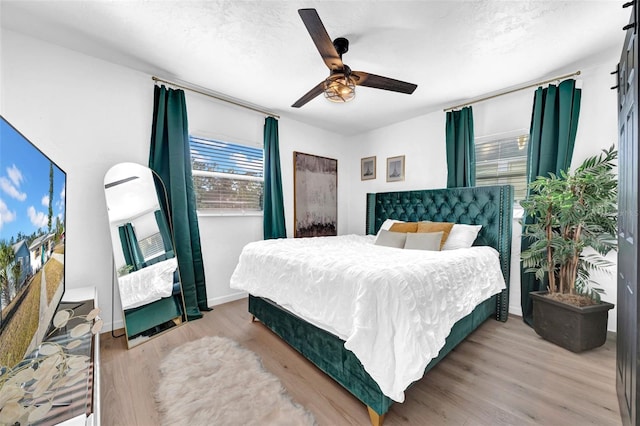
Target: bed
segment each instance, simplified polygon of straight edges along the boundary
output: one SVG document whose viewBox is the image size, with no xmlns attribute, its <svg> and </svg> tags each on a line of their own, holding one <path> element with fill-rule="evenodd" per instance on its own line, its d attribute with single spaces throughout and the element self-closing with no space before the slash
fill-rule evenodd
<svg viewBox="0 0 640 426">
<path fill-rule="evenodd" d="M 511 186 L 444 189 L 367 194 L 366 231 L 367 235 L 375 235 L 387 219 L 415 222 L 421 221 L 450 222 L 482 226 L 473 246 L 489 246 L 497 251 L 497 263 L 506 287 L 498 293 L 472 306 L 467 314 L 452 325 L 443 346 L 427 364 L 420 376 L 428 371 L 467 336 L 490 317 L 506 322 L 508 314 L 508 303 L 513 193 Z M 382 391 L 380 386 L 365 369 L 360 359 L 351 351 L 345 348 L 345 340 L 341 339 L 339 330 L 330 332 L 280 306 L 266 297 L 258 297 L 250 291 L 249 300 L 249 312 L 323 371 L 347 389 L 367 406 L 372 424 L 381 425 L 385 414 L 394 401 Z"/>
</svg>

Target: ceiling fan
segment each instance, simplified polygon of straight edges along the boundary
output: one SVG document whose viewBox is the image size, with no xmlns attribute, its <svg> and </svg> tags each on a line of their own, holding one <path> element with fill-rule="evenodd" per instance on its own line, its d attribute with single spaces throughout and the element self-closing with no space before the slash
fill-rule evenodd
<svg viewBox="0 0 640 426">
<path fill-rule="evenodd" d="M 313 88 L 293 104 L 292 107 L 299 108 L 323 92 L 328 100 L 335 102 L 347 102 L 355 98 L 355 85 L 369 87 L 403 93 L 412 94 L 418 85 L 360 71 L 352 71 L 349 66 L 342 62 L 342 55 L 348 51 L 349 41 L 342 37 L 337 38 L 332 42 L 318 14 L 315 9 L 299 9 L 298 12 L 320 54 L 330 71 L 330 76 Z"/>
</svg>

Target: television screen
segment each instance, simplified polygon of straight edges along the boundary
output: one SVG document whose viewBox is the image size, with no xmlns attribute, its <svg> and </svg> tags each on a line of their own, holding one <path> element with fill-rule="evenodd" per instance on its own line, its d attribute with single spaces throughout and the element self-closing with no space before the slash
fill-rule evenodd
<svg viewBox="0 0 640 426">
<path fill-rule="evenodd" d="M 0 366 L 12 367 L 21 361 L 23 357 L 37 347 L 44 337 L 64 291 L 65 271 L 65 209 L 66 173 L 0 115 Z"/>
</svg>

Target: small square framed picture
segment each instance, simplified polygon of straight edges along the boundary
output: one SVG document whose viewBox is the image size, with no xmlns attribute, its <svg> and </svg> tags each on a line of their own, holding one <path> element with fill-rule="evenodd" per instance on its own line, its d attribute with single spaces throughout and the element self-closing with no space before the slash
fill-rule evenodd
<svg viewBox="0 0 640 426">
<path fill-rule="evenodd" d="M 403 155 L 401 156 L 391 157 L 387 158 L 387 171 L 386 178 L 387 182 L 404 181 L 405 177 L 405 156 Z"/>
<path fill-rule="evenodd" d="M 369 180 L 376 179 L 376 156 L 361 158 L 361 180 Z"/>
</svg>

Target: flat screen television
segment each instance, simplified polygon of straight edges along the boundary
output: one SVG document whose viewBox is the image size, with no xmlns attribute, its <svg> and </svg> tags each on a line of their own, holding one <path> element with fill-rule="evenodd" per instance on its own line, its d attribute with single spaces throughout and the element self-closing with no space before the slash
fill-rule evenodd
<svg viewBox="0 0 640 426">
<path fill-rule="evenodd" d="M 0 115 L 0 367 L 13 367 L 42 342 L 64 292 L 65 274 L 65 210 L 66 173 L 7 121 Z"/>
</svg>

